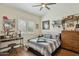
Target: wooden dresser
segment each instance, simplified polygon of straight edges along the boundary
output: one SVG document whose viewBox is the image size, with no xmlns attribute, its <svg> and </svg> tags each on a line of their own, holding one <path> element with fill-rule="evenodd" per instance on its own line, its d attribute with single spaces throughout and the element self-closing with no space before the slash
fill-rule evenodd
<svg viewBox="0 0 79 59">
<path fill-rule="evenodd" d="M 56 54 L 58 56 L 79 56 L 79 32 L 73 31 L 63 31 L 61 34 L 61 47 Z"/>
<path fill-rule="evenodd" d="M 60 45 L 64 48 L 66 48 L 74 51 L 79 52 L 79 32 L 73 31 L 63 31 L 61 35 L 61 37 L 62 45 Z"/>
</svg>

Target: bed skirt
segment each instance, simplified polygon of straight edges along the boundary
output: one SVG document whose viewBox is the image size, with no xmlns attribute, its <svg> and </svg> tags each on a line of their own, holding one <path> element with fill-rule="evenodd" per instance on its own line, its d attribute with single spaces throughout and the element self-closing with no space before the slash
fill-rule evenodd
<svg viewBox="0 0 79 59">
<path fill-rule="evenodd" d="M 30 47 L 27 49 L 29 50 L 37 56 L 45 56 L 43 55 L 39 52 Z M 56 52 L 61 48 L 61 44 L 54 52 L 52 52 L 51 56 L 55 56 Z"/>
</svg>

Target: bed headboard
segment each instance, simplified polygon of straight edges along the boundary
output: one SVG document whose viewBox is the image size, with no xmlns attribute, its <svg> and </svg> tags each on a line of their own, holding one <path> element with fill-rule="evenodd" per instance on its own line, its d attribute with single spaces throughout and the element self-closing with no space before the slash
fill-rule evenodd
<svg viewBox="0 0 79 59">
<path fill-rule="evenodd" d="M 73 51 L 79 52 L 79 32 L 71 31 L 63 31 L 61 34 L 61 43 L 62 41 L 61 47 L 72 50 Z"/>
</svg>

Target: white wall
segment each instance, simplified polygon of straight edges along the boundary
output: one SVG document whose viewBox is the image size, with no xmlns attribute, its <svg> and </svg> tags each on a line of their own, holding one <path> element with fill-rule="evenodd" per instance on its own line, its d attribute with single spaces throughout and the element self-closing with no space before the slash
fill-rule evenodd
<svg viewBox="0 0 79 59">
<path fill-rule="evenodd" d="M 26 36 L 25 34 L 26 38 L 24 40 L 26 44 L 26 40 L 30 38 L 39 34 L 40 32 L 41 34 L 41 24 L 40 26 L 41 22 L 41 17 L 39 17 L 30 13 L 19 10 L 5 5 L 0 5 L 0 31 L 4 30 L 3 29 L 3 18 L 1 17 L 6 16 L 7 16 L 12 19 L 16 19 L 16 29 L 17 31 L 17 24 L 18 22 L 17 21 L 20 19 L 27 21 L 32 21 L 36 24 L 39 24 L 39 28 L 38 29 L 37 28 L 35 32 L 28 34 L 28 32 Z M 2 43 L 4 44 L 0 44 L 1 46 L 0 47 L 6 47 L 8 44 L 4 43 L 6 44 Z M 13 42 L 8 42 L 9 44 L 11 43 Z M 19 42 L 19 41 L 18 40 L 18 42 Z"/>
<path fill-rule="evenodd" d="M 39 24 L 39 29 L 35 30 L 39 33 L 40 33 L 40 27 L 41 21 L 41 17 L 36 16 L 27 12 L 24 12 L 20 10 L 10 7 L 4 5 L 0 5 L 0 31 L 2 31 L 3 30 L 2 25 L 2 21 L 3 21 L 2 17 L 5 16 L 7 16 L 11 18 L 12 19 L 16 19 L 16 23 L 19 18 L 20 19 L 27 21 L 30 20 L 28 21 L 32 21 L 36 24 Z M 16 24 L 16 25 L 17 25 L 18 24 Z"/>
<path fill-rule="evenodd" d="M 41 22 L 44 21 L 45 21 L 49 20 L 50 22 L 50 29 L 48 30 L 43 30 L 41 27 L 42 30 L 43 35 L 44 34 L 48 33 L 46 34 L 50 33 L 53 34 L 57 34 L 61 33 L 62 29 L 63 31 L 62 25 L 59 25 L 62 27 L 58 28 L 57 26 L 53 27 L 52 22 L 53 24 L 53 18 L 52 20 L 48 19 L 44 19 L 44 17 Z"/>
<path fill-rule="evenodd" d="M 70 15 L 78 14 L 79 16 L 79 4 L 77 3 L 58 3 L 55 5 L 49 6 L 50 8 L 50 10 L 46 11 L 44 15 L 44 17 L 42 17 L 42 21 L 50 20 L 50 29 L 48 30 L 42 30 L 43 33 L 48 33 L 48 32 L 50 33 L 57 32 L 61 31 L 56 28 L 53 28 L 51 24 L 53 20 L 62 20 L 63 18 L 64 17 Z M 62 31 L 62 28 L 61 29 Z"/>
</svg>

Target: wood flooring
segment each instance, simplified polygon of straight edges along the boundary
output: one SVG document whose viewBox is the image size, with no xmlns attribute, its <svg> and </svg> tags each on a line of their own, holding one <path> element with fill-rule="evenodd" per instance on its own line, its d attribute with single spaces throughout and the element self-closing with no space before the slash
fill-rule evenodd
<svg viewBox="0 0 79 59">
<path fill-rule="evenodd" d="M 56 56 L 79 56 L 79 54 L 75 53 L 74 52 L 62 49 L 58 50 L 58 52 L 56 54 Z"/>
<path fill-rule="evenodd" d="M 31 51 L 28 50 L 27 48 L 26 49 L 22 47 L 19 47 L 19 48 L 14 48 L 14 49 L 11 49 L 8 51 L 8 53 L 6 52 L 5 53 L 1 53 L 2 55 L 1 56 L 35 56 L 35 54 L 33 54 Z M 8 53 L 10 53 L 8 54 Z"/>
</svg>

